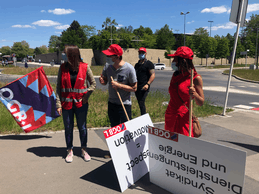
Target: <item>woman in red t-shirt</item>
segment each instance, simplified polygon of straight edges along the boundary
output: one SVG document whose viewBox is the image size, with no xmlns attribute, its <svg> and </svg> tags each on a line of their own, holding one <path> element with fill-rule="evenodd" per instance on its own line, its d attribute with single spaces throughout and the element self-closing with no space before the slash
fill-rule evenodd
<svg viewBox="0 0 259 194">
<path fill-rule="evenodd" d="M 204 102 L 204 95 L 202 87 L 203 83 L 201 76 L 197 73 L 195 69 L 192 61 L 193 57 L 193 51 L 189 47 L 183 46 L 178 48 L 174 54 L 167 55 L 175 58 L 172 63 L 172 67 L 175 71 L 172 77 L 169 88 L 170 101 L 165 114 L 165 130 L 189 136 L 189 111 L 187 108 L 190 104 L 190 95 L 194 99 L 197 105 L 202 106 Z M 191 70 L 192 68 L 194 72 L 193 81 L 193 85 L 194 86 L 190 87 Z M 193 128 L 192 130 L 192 138 L 193 136 Z"/>
</svg>

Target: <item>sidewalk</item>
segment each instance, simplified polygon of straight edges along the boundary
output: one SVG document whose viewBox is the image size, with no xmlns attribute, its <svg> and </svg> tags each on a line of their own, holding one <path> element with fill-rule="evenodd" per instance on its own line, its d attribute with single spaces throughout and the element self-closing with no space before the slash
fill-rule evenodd
<svg viewBox="0 0 259 194">
<path fill-rule="evenodd" d="M 66 154 L 64 132 L 32 133 L 25 135 L 12 135 L 0 136 L 0 152 L 2 156 L 0 166 L 1 171 L 0 176 L 0 194 L 8 193 L 33 194 L 60 193 L 64 194 L 69 193 L 102 193 L 109 194 L 120 193 L 118 182 L 111 159 L 104 159 L 104 156 L 108 151 L 102 131 L 106 129 L 89 129 L 88 147 L 88 151 L 92 158 L 91 162 L 84 162 L 80 156 L 79 139 L 79 135 L 78 131 L 74 132 L 74 161 L 70 164 L 65 163 L 64 158 Z M 259 187 L 259 170 L 258 166 L 259 156 L 259 147 L 258 143 L 259 137 L 258 129 L 259 123 L 259 113 L 255 111 L 236 110 L 225 116 L 213 116 L 200 119 L 203 132 L 203 136 L 199 139 L 211 142 L 242 150 L 247 152 L 247 159 L 244 189 L 244 194 L 253 194 L 258 193 Z M 148 175 L 146 175 L 135 184 L 124 192 L 125 194 L 160 193 L 167 194 L 168 192 L 150 183 Z M 159 123 L 154 125 L 159 128 L 163 128 L 164 123 Z"/>
</svg>

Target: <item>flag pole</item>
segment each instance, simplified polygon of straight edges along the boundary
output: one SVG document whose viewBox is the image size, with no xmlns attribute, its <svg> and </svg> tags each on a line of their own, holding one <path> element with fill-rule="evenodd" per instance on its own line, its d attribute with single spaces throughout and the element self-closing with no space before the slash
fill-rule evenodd
<svg viewBox="0 0 259 194">
<path fill-rule="evenodd" d="M 192 103 L 193 101 L 191 96 L 190 95 L 190 99 L 189 112 L 189 137 L 193 136 L 192 135 L 192 129 L 191 131 L 192 127 L 192 110 L 193 108 Z M 191 74 L 190 83 L 190 87 L 194 86 L 193 85 L 193 69 L 191 69 Z"/>
<path fill-rule="evenodd" d="M 118 89 L 115 89 L 120 100 L 122 106 L 124 110 L 126 116 L 129 122 L 129 120 L 130 120 L 127 113 L 123 103 L 120 95 L 118 91 L 116 90 Z M 111 81 L 114 81 L 112 75 L 111 77 Z"/>
</svg>

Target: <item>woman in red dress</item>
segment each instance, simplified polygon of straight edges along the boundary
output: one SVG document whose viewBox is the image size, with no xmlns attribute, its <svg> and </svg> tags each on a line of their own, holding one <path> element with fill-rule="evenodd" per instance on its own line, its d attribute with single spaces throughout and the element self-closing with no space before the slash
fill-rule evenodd
<svg viewBox="0 0 259 194">
<path fill-rule="evenodd" d="M 202 106 L 204 102 L 204 95 L 202 87 L 203 83 L 201 76 L 197 73 L 192 61 L 193 57 L 193 51 L 189 47 L 183 46 L 178 48 L 174 54 L 169 54 L 168 56 L 174 57 L 173 64 L 172 62 L 172 67 L 175 71 L 172 77 L 169 88 L 170 101 L 165 114 L 165 130 L 189 136 L 189 111 L 187 107 L 189 108 L 190 102 L 190 95 L 194 99 L 197 105 Z M 193 80 L 193 85 L 194 86 L 190 87 L 191 70 L 192 68 L 194 73 Z M 192 138 L 193 136 L 193 128 L 192 130 Z"/>
</svg>

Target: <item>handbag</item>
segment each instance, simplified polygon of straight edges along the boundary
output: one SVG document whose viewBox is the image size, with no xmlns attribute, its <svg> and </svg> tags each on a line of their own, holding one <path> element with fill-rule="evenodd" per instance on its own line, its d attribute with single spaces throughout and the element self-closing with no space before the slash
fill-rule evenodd
<svg viewBox="0 0 259 194">
<path fill-rule="evenodd" d="M 202 129 L 200 123 L 198 119 L 198 117 L 196 117 L 192 112 L 192 121 L 193 131 L 194 137 L 198 138 L 199 137 L 202 135 Z M 184 102 L 180 96 L 178 92 L 178 83 L 177 86 L 177 93 L 180 99 L 184 105 L 188 110 L 189 112 L 189 109 Z"/>
</svg>

